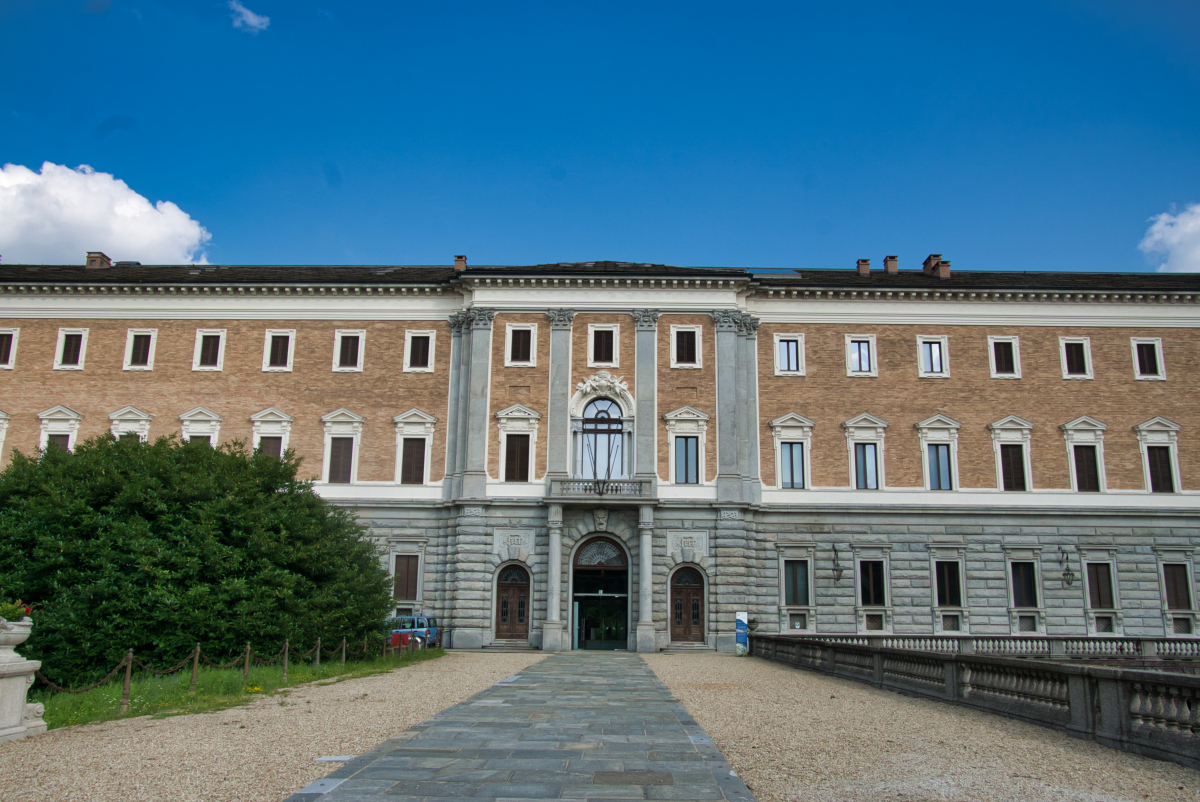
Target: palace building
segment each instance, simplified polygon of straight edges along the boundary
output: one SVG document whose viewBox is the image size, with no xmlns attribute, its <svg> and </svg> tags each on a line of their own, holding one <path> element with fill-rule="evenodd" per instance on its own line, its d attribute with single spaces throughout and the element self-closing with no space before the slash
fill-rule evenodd
<svg viewBox="0 0 1200 802">
<path fill-rule="evenodd" d="M 441 617 L 456 648 L 523 641 L 544 649 L 734 648 L 735 612 L 746 611 L 762 633 L 1196 638 L 1200 491 L 1200 275 L 957 271 L 937 254 L 910 270 L 887 256 L 881 269 L 759 270 L 603 262 L 510 266 L 325 266 L 143 266 L 91 253 L 85 266 L 0 265 L 0 460 L 98 435 L 247 443 L 272 455 L 293 449 L 321 495 L 357 511 L 394 576 L 396 609 Z"/>
</svg>

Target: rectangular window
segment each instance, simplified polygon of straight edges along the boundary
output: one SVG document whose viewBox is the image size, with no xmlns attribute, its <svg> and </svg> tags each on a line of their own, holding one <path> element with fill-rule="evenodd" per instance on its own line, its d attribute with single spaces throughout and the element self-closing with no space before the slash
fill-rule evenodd
<svg viewBox="0 0 1200 802">
<path fill-rule="evenodd" d="M 224 331 L 200 331 L 198 334 L 196 352 L 193 369 L 206 370 L 218 370 L 222 369 Z"/>
<path fill-rule="evenodd" d="M 1036 585 L 1036 571 L 1034 562 L 1012 562 L 1010 566 L 1011 570 L 1013 591 L 1013 606 L 1019 608 L 1036 608 L 1038 604 L 1038 597 Z"/>
<path fill-rule="evenodd" d="M 0 369 L 11 369 L 14 363 L 16 342 L 19 329 L 9 329 L 7 330 L 0 330 Z"/>
<path fill-rule="evenodd" d="M 59 363 L 60 367 L 73 367 L 80 366 L 82 354 L 83 337 L 83 333 L 66 333 L 62 335 Z"/>
<path fill-rule="evenodd" d="M 510 362 L 515 363 L 527 363 L 532 361 L 532 340 L 533 332 L 529 329 L 514 329 L 511 331 L 510 350 Z"/>
<path fill-rule="evenodd" d="M 937 603 L 938 607 L 963 607 L 962 600 L 960 566 L 958 561 L 935 561 L 935 572 Z"/>
<path fill-rule="evenodd" d="M 1135 376 L 1136 380 L 1166 380 L 1162 349 L 1162 342 L 1160 338 L 1131 338 Z"/>
<path fill-rule="evenodd" d="M 856 443 L 854 448 L 855 454 L 855 465 L 856 489 L 878 489 L 877 443 Z"/>
<path fill-rule="evenodd" d="M 699 438 L 695 436 L 676 436 L 674 440 L 675 450 L 675 484 L 699 484 L 698 460 L 699 456 L 698 448 Z"/>
<path fill-rule="evenodd" d="M 785 604 L 791 606 L 809 606 L 808 560 L 784 560 L 785 593 Z"/>
<path fill-rule="evenodd" d="M 803 375 L 805 371 L 803 357 L 803 335 L 784 335 L 776 334 L 776 375 L 788 374 Z"/>
<path fill-rule="evenodd" d="M 288 366 L 289 360 L 291 339 L 289 335 L 283 334 L 271 335 L 269 349 L 268 367 L 277 368 L 283 368 Z"/>
<path fill-rule="evenodd" d="M 596 329 L 592 331 L 593 343 L 593 349 L 592 358 L 594 363 L 601 363 L 605 364 L 612 363 L 614 359 L 615 350 L 614 343 L 616 332 L 610 329 Z"/>
<path fill-rule="evenodd" d="M 505 482 L 529 482 L 530 440 L 530 435 L 508 434 L 505 439 Z"/>
<path fill-rule="evenodd" d="M 1150 376 L 1157 377 L 1159 374 L 1159 363 L 1157 349 L 1155 343 L 1137 343 L 1136 350 L 1139 376 L 1143 377 Z"/>
<path fill-rule="evenodd" d="M 354 445 L 354 437 L 331 437 L 330 442 L 329 475 L 328 482 L 347 484 L 351 483 Z"/>
<path fill-rule="evenodd" d="M 207 446 L 211 446 L 211 435 L 191 435 L 186 439 L 190 443 L 199 443 Z"/>
<path fill-rule="evenodd" d="M 416 601 L 418 597 L 419 561 L 419 555 L 396 555 L 394 559 L 394 590 L 393 595 L 395 600 L 410 601 Z"/>
<path fill-rule="evenodd" d="M 1111 566 L 1107 563 L 1088 563 L 1086 567 L 1090 607 L 1094 609 L 1101 609 L 1106 610 L 1115 608 L 1111 571 Z"/>
<path fill-rule="evenodd" d="M 409 372 L 430 373 L 434 371 L 436 335 L 436 330 L 406 330 L 403 354 L 403 372 Z M 365 330 L 363 333 L 365 342 Z"/>
<path fill-rule="evenodd" d="M 805 488 L 804 459 L 804 443 L 780 443 L 780 463 L 781 477 L 780 488 Z"/>
<path fill-rule="evenodd" d="M 1013 343 L 1005 341 L 997 341 L 993 343 L 995 366 L 995 373 L 1005 375 L 1009 375 L 1016 373 Z"/>
<path fill-rule="evenodd" d="M 948 348 L 948 338 L 943 336 L 918 336 L 919 352 L 919 377 L 949 377 Z"/>
<path fill-rule="evenodd" d="M 1003 487 L 1004 491 L 1023 491 L 1027 490 L 1023 445 L 1015 444 L 1001 444 L 1000 449 L 1000 456 Z"/>
<path fill-rule="evenodd" d="M 282 436 L 261 436 L 259 440 L 259 449 L 262 454 L 275 458 L 281 458 L 282 454 Z"/>
<path fill-rule="evenodd" d="M 884 566 L 883 561 L 864 560 L 859 562 L 861 606 L 881 607 L 886 605 Z"/>
<path fill-rule="evenodd" d="M 70 450 L 70 434 L 49 434 L 46 441 L 48 446 L 55 446 L 65 450 Z"/>
<path fill-rule="evenodd" d="M 1157 493 L 1175 493 L 1175 485 L 1173 477 L 1171 454 L 1171 446 L 1148 446 L 1146 450 L 1151 487 L 1151 491 Z"/>
<path fill-rule="evenodd" d="M 1192 610 L 1192 600 L 1188 572 L 1189 566 L 1185 563 L 1165 563 L 1163 567 L 1167 605 L 1168 609 L 1177 610 Z"/>
<path fill-rule="evenodd" d="M 1011 379 L 1021 379 L 1021 368 L 1019 346 L 1019 339 L 1015 336 L 989 336 L 989 359 L 992 378 Z"/>
<path fill-rule="evenodd" d="M 429 348 L 430 338 L 426 335 L 415 335 L 410 338 L 409 357 L 409 366 L 412 368 L 425 368 L 429 367 Z"/>
<path fill-rule="evenodd" d="M 1083 338 L 1060 338 L 1060 346 L 1063 375 L 1063 379 L 1093 379 L 1090 355 L 1090 338 Z"/>
<path fill-rule="evenodd" d="M 931 490 L 953 490 L 950 447 L 948 444 L 928 444 L 929 481 Z"/>
<path fill-rule="evenodd" d="M 145 367 L 150 365 L 150 355 L 152 338 L 150 334 L 137 334 L 132 337 L 130 352 L 129 365 L 135 367 Z"/>
<path fill-rule="evenodd" d="M 358 335 L 343 334 L 340 338 L 339 349 L 338 367 L 343 369 L 352 368 L 357 368 L 359 363 L 360 339 Z"/>
<path fill-rule="evenodd" d="M 694 365 L 697 361 L 697 332 L 690 330 L 681 330 L 676 332 L 675 353 L 676 363 L 680 365 Z"/>
<path fill-rule="evenodd" d="M 850 343 L 850 373 L 871 373 L 873 370 L 872 365 L 871 342 L 864 340 L 852 340 Z"/>
<path fill-rule="evenodd" d="M 402 442 L 401 475 L 400 484 L 413 484 L 420 485 L 425 483 L 425 462 L 426 442 L 425 438 L 404 438 Z"/>
<path fill-rule="evenodd" d="M 1075 466 L 1076 488 L 1078 492 L 1097 492 L 1101 490 L 1100 485 L 1098 459 L 1096 446 L 1090 445 L 1074 445 L 1073 450 Z"/>
</svg>

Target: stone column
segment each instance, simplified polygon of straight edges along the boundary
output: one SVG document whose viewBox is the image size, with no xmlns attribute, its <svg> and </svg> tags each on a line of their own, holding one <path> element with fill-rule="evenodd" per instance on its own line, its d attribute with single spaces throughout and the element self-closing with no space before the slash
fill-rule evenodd
<svg viewBox="0 0 1200 802">
<path fill-rule="evenodd" d="M 656 404 L 657 392 L 656 381 L 657 349 L 657 324 L 660 314 L 657 310 L 639 309 L 631 312 L 636 327 L 635 352 L 635 383 L 636 399 L 635 421 L 634 466 L 635 478 L 651 483 L 647 492 L 651 495 L 656 494 L 657 474 L 657 428 L 658 424 Z"/>
<path fill-rule="evenodd" d="M 571 375 L 571 331 L 575 310 L 561 309 L 547 310 L 550 321 L 550 389 L 547 434 L 547 469 L 548 479 L 566 479 L 569 475 L 569 458 Z"/>
<path fill-rule="evenodd" d="M 653 517 L 654 509 L 653 505 L 642 505 L 639 509 L 639 590 L 638 594 L 639 612 L 636 634 L 637 652 L 657 652 L 655 625 L 653 619 Z"/>
<path fill-rule="evenodd" d="M 548 507 L 548 541 L 547 580 L 547 616 L 543 626 L 542 651 L 561 651 L 564 647 L 564 629 L 561 617 L 561 589 L 563 518 L 562 505 L 551 503 Z"/>
<path fill-rule="evenodd" d="M 742 478 L 739 471 L 739 416 L 738 403 L 739 399 L 737 363 L 738 333 L 741 314 L 734 310 L 717 310 L 711 313 L 715 323 L 716 333 L 717 391 L 717 454 L 718 458 L 717 491 L 717 502 L 742 502 Z"/>
<path fill-rule="evenodd" d="M 756 504 L 761 502 L 761 478 L 759 448 L 761 434 L 759 424 L 758 409 L 757 376 L 758 372 L 757 333 L 760 321 L 752 315 L 742 314 L 740 326 L 738 368 L 739 409 L 741 413 L 739 442 L 742 448 L 741 454 L 743 483 L 743 500 L 749 503 Z"/>
<path fill-rule="evenodd" d="M 463 468 L 462 498 L 483 499 L 486 494 L 486 462 L 489 416 L 489 393 L 488 382 L 490 374 L 491 346 L 491 326 L 496 310 L 485 308 L 473 308 L 466 313 L 470 316 L 470 337 L 469 350 L 463 352 L 465 361 L 469 362 L 470 374 L 466 383 L 469 390 L 466 405 L 466 456 Z"/>
<path fill-rule="evenodd" d="M 455 480 L 459 469 L 458 465 L 459 423 L 461 418 L 460 399 L 461 358 L 462 348 L 463 313 L 455 313 L 448 318 L 451 328 L 451 339 L 449 361 L 450 372 L 448 414 L 446 424 L 446 454 L 443 483 L 443 498 L 448 500 L 456 497 Z"/>
</svg>

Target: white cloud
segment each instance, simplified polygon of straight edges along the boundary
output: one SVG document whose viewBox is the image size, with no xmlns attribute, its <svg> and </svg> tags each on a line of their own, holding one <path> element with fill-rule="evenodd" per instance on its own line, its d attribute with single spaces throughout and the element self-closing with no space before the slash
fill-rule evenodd
<svg viewBox="0 0 1200 802">
<path fill-rule="evenodd" d="M 1200 272 L 1200 204 L 1191 204 L 1178 214 L 1166 212 L 1151 218 L 1152 223 L 1138 247 L 1147 254 L 1165 254 L 1165 261 L 1158 266 L 1158 272 Z"/>
<path fill-rule="evenodd" d="M 255 34 L 268 28 L 270 23 L 269 17 L 252 12 L 237 0 L 229 0 L 228 5 L 232 12 L 233 27 Z"/>
<path fill-rule="evenodd" d="M 83 264 L 87 251 L 101 250 L 115 260 L 133 260 L 148 264 L 173 264 L 206 262 L 203 248 L 212 235 L 173 202 L 159 200 L 155 205 L 110 174 L 97 172 L 85 164 L 73 169 L 46 161 L 39 174 L 21 165 L 7 164 L 0 170 L 0 253 L 5 263 Z"/>
</svg>

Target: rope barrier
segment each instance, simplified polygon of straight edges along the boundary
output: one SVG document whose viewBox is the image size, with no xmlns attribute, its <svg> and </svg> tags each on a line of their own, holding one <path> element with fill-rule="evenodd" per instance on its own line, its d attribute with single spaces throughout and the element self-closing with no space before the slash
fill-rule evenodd
<svg viewBox="0 0 1200 802">
<path fill-rule="evenodd" d="M 189 655 L 173 667 L 165 670 L 157 670 L 152 668 L 134 657 L 134 664 L 146 671 L 156 675 L 172 674 L 184 667 L 193 660 L 193 656 L 190 652 Z"/>
<path fill-rule="evenodd" d="M 107 676 L 98 682 L 85 688 L 79 689 L 71 689 L 60 686 L 47 679 L 39 670 L 35 670 L 35 675 L 48 686 L 58 691 L 73 694 L 78 694 L 93 690 L 105 684 L 121 669 L 125 666 L 129 657 L 127 654 L 120 662 Z"/>
</svg>

